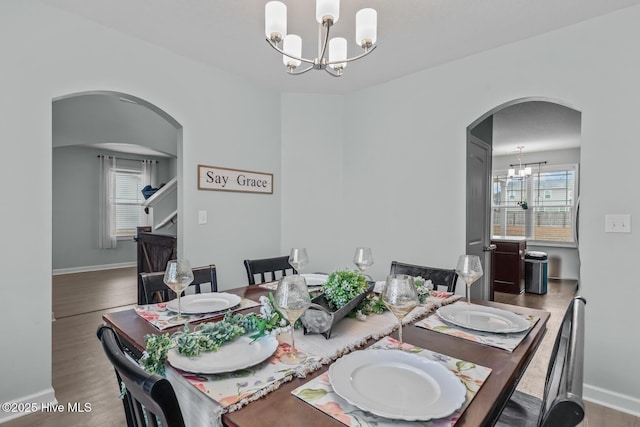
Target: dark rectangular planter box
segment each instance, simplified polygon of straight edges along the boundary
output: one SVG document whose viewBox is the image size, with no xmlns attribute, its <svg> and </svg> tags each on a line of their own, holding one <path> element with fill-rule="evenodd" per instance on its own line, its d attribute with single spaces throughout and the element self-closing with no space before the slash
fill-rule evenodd
<svg viewBox="0 0 640 427">
<path fill-rule="evenodd" d="M 330 338 L 332 331 L 337 323 L 361 303 L 366 296 L 373 290 L 374 282 L 369 282 L 369 289 L 348 302 L 345 306 L 336 310 L 331 308 L 328 302 L 323 294 L 312 299 L 312 305 L 305 311 L 301 317 L 301 321 L 303 325 L 305 334 L 318 333 L 322 334 L 326 339 Z"/>
</svg>

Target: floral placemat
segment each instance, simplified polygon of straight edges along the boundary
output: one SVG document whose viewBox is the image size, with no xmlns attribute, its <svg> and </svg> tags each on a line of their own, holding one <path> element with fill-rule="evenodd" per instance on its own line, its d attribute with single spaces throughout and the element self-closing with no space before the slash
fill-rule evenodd
<svg viewBox="0 0 640 427">
<path fill-rule="evenodd" d="M 403 350 L 442 364 L 456 375 L 466 388 L 466 398 L 461 408 L 447 417 L 435 420 L 420 422 L 415 422 L 387 419 L 361 410 L 347 402 L 334 392 L 329 380 L 328 371 L 292 391 L 292 394 L 337 420 L 350 427 L 411 426 L 453 426 L 470 403 L 490 374 L 492 369 L 404 343 Z M 385 337 L 370 347 L 372 349 L 397 349 L 398 341 L 389 337 Z"/>
<path fill-rule="evenodd" d="M 520 343 L 529 332 L 531 328 L 525 331 L 516 333 L 497 333 L 478 331 L 456 326 L 442 320 L 435 311 L 429 316 L 415 323 L 415 325 L 423 328 L 450 335 L 487 345 L 503 349 L 511 353 Z M 532 328 L 539 319 L 538 316 L 515 313 L 528 321 Z"/>
<path fill-rule="evenodd" d="M 252 367 L 228 373 L 212 375 L 193 374 L 182 371 L 182 376 L 199 390 L 221 405 L 224 410 L 233 411 L 258 398 L 276 389 L 283 383 L 291 380 L 294 376 L 303 377 L 310 372 L 317 370 L 320 366 L 319 357 L 307 353 L 307 359 L 299 365 L 289 365 L 280 361 L 281 356 L 290 351 L 290 344 L 281 341 L 275 353 L 266 361 Z"/>
<path fill-rule="evenodd" d="M 198 320 L 203 320 L 219 316 L 225 312 L 198 314 L 183 314 L 187 321 L 176 321 L 177 312 L 172 311 L 167 308 L 167 302 L 148 305 L 141 305 L 134 308 L 136 314 L 145 319 L 158 329 L 162 330 L 186 323 Z M 246 298 L 242 298 L 239 306 L 231 311 L 237 311 L 258 306 L 261 304 Z"/>
</svg>

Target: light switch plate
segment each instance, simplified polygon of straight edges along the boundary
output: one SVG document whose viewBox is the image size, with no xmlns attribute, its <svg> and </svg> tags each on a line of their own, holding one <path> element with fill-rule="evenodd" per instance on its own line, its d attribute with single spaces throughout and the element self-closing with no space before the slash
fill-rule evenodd
<svg viewBox="0 0 640 427">
<path fill-rule="evenodd" d="M 631 233 L 631 224 L 630 215 L 626 214 L 616 214 L 614 215 L 610 214 L 605 216 L 605 232 L 610 233 Z"/>
<path fill-rule="evenodd" d="M 207 224 L 207 211 L 205 210 L 200 210 L 198 213 L 198 224 L 201 225 Z"/>
</svg>

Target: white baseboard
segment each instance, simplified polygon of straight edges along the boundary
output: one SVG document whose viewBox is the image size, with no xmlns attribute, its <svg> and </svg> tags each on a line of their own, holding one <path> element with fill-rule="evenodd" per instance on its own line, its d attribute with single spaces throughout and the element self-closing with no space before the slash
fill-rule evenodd
<svg viewBox="0 0 640 427">
<path fill-rule="evenodd" d="M 18 408 L 25 405 L 30 406 L 30 404 L 35 404 L 38 408 L 45 404 L 50 404 L 55 405 L 58 403 L 55 397 L 55 393 L 54 388 L 50 387 L 46 389 L 31 395 L 12 400 L 11 403 L 16 403 Z M 0 413 L 0 424 L 1 424 L 31 413 L 33 411 L 9 412 L 2 410 Z"/>
<path fill-rule="evenodd" d="M 52 275 L 70 274 L 73 273 L 87 272 L 103 270 L 115 269 L 131 267 L 134 267 L 138 264 L 135 262 L 127 262 L 125 263 L 121 263 L 101 265 L 79 267 L 59 269 L 55 269 L 52 271 Z"/>
<path fill-rule="evenodd" d="M 583 385 L 583 399 L 590 402 L 638 417 L 640 417 L 640 399 L 619 393 L 586 384 Z"/>
</svg>

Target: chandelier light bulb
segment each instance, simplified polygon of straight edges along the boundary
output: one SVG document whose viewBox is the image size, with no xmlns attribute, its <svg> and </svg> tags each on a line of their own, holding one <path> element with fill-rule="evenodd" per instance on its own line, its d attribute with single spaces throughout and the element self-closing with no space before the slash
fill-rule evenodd
<svg viewBox="0 0 640 427">
<path fill-rule="evenodd" d="M 333 24 L 337 23 L 339 19 L 340 0 L 316 0 L 316 19 L 318 23 L 323 24 L 326 20 L 330 20 L 332 25 Z"/>
<path fill-rule="evenodd" d="M 287 33 L 287 9 L 284 3 L 277 1 L 270 1 L 265 6 L 265 33 L 267 38 L 275 42 L 279 42 L 283 40 Z"/>
<path fill-rule="evenodd" d="M 331 39 L 329 43 L 329 62 L 339 61 L 346 60 L 347 56 L 347 40 L 341 37 L 337 37 Z M 346 61 L 341 63 L 331 64 L 329 66 L 334 69 L 338 69 L 342 70 L 347 65 Z"/>
<path fill-rule="evenodd" d="M 356 43 L 363 48 L 369 48 L 377 42 L 377 10 L 370 8 L 364 8 L 357 12 L 356 17 Z"/>
<path fill-rule="evenodd" d="M 299 58 L 301 57 L 302 47 L 302 41 L 300 36 L 293 34 L 289 34 L 284 38 L 283 49 L 284 52 Z M 289 69 L 294 69 L 301 64 L 301 61 L 290 57 L 286 55 L 283 55 L 283 62 Z"/>
</svg>

